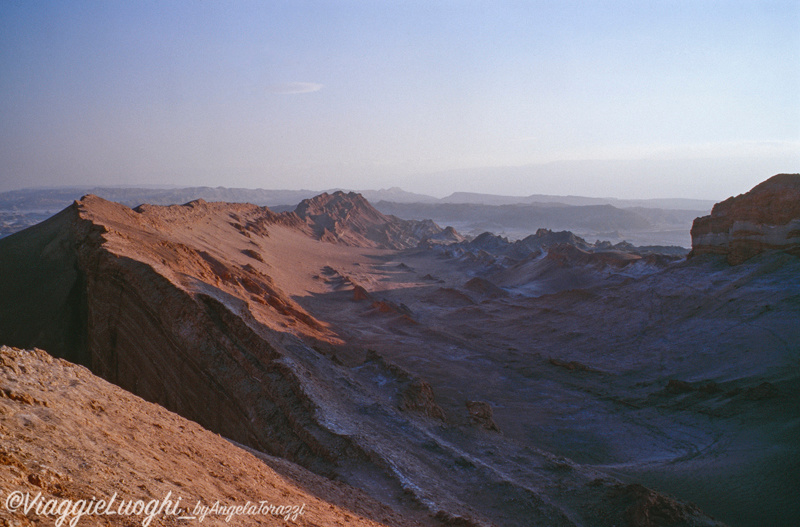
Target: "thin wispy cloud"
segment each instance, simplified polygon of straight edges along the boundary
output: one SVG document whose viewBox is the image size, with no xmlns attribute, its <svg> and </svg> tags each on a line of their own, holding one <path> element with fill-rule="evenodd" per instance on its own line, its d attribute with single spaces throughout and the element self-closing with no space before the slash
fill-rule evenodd
<svg viewBox="0 0 800 527">
<path fill-rule="evenodd" d="M 304 82 L 290 82 L 288 83 L 272 84 L 267 87 L 267 93 L 274 94 L 300 94 L 320 91 L 323 87 L 323 85 L 318 83 Z"/>
</svg>

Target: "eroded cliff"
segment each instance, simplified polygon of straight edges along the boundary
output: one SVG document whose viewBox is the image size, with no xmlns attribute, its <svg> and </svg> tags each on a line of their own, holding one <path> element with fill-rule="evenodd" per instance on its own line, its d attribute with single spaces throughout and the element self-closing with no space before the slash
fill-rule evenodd
<svg viewBox="0 0 800 527">
<path fill-rule="evenodd" d="M 745 194 L 730 198 L 715 205 L 710 215 L 698 218 L 694 222 L 691 230 L 692 240 L 692 255 L 711 254 L 725 254 L 730 264 L 738 264 L 764 251 L 778 249 L 800 256 L 800 174 L 779 174 L 761 183 Z"/>
</svg>

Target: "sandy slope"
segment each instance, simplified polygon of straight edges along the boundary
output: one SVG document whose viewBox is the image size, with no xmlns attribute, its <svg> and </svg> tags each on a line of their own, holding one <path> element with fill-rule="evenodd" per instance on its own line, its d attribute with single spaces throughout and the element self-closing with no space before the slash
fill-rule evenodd
<svg viewBox="0 0 800 527">
<path fill-rule="evenodd" d="M 229 525 L 270 525 L 293 524 L 311 526 L 351 525 L 370 526 L 415 524 L 377 503 L 358 490 L 325 480 L 285 461 L 253 455 L 200 426 L 133 395 L 92 375 L 88 370 L 51 357 L 41 350 L 27 351 L 2 346 L 0 354 L 0 493 L 4 505 L 12 492 L 42 493 L 44 499 L 71 500 L 110 499 L 116 493 L 118 504 L 124 500 L 162 500 L 169 495 L 184 512 L 179 516 L 192 516 L 198 501 L 210 507 L 218 500 L 227 506 L 265 501 L 278 506 L 304 506 L 303 512 L 284 517 L 273 513 L 235 516 Z M 52 525 L 55 519 L 4 507 L 0 507 L 0 525 Z M 81 518 L 79 525 L 140 525 L 146 514 L 123 516 L 98 515 Z M 197 520 L 179 520 L 176 513 L 157 516 L 152 525 L 226 525 L 224 516 L 209 516 L 201 523 Z"/>
</svg>

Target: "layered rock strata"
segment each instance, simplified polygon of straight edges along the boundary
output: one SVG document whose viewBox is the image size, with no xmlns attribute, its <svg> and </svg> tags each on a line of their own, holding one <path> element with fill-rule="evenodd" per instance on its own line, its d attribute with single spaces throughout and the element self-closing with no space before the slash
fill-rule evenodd
<svg viewBox="0 0 800 527">
<path fill-rule="evenodd" d="M 730 198 L 715 205 L 710 215 L 698 218 L 694 222 L 691 230 L 692 240 L 692 256 L 707 254 L 722 254 L 733 265 L 741 263 L 764 251 L 778 249 L 800 256 L 800 174 L 779 174 L 761 183 L 745 194 Z"/>
</svg>

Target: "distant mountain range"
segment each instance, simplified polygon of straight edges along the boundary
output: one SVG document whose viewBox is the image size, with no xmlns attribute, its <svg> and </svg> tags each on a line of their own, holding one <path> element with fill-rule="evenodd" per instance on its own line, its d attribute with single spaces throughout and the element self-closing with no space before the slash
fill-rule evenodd
<svg viewBox="0 0 800 527">
<path fill-rule="evenodd" d="M 512 230 L 530 233 L 540 228 L 567 230 L 577 230 L 585 232 L 642 231 L 655 230 L 659 225 L 666 224 L 673 228 L 687 228 L 700 211 L 638 208 L 623 209 L 608 204 L 588 205 L 565 205 L 557 203 L 504 204 L 500 205 L 469 203 L 410 204 L 381 201 L 374 205 L 385 214 L 390 214 L 409 219 L 425 218 L 462 228 L 466 225 L 467 231 L 482 230 Z"/>
<path fill-rule="evenodd" d="M 463 203 L 493 205 L 528 204 L 558 204 L 576 206 L 601 205 L 611 205 L 621 208 L 636 207 L 684 210 L 707 211 L 714 205 L 715 201 L 707 200 L 676 198 L 628 200 L 607 197 L 600 198 L 577 196 L 561 196 L 534 194 L 526 197 L 494 195 L 464 192 L 456 192 L 437 201 L 443 203 Z"/>
<path fill-rule="evenodd" d="M 708 212 L 715 201 L 677 198 L 671 199 L 656 199 L 630 200 L 576 196 L 559 196 L 536 194 L 528 196 L 511 196 L 461 192 L 456 192 L 443 198 L 404 191 L 398 187 L 377 190 L 333 189 L 322 191 L 310 190 L 256 189 L 213 187 L 159 188 L 118 187 L 85 187 L 38 188 L 17 190 L 0 193 L 0 210 L 35 211 L 60 210 L 83 195 L 92 194 L 130 206 L 135 206 L 144 203 L 160 205 L 180 204 L 197 199 L 208 201 L 245 202 L 263 206 L 296 205 L 301 201 L 315 196 L 323 192 L 332 193 L 339 190 L 358 192 L 373 204 L 382 201 L 398 203 L 509 205 L 514 204 L 555 204 L 576 206 L 597 205 L 612 205 L 619 208 L 636 207 L 699 211 Z"/>
<path fill-rule="evenodd" d="M 694 218 L 708 213 L 713 205 L 711 201 L 684 199 L 629 200 L 573 196 L 553 196 L 537 194 L 526 196 L 510 196 L 457 192 L 442 198 L 408 192 L 396 187 L 386 189 L 357 191 L 384 214 L 391 214 L 407 220 L 433 220 L 443 225 L 451 225 L 464 234 L 476 236 L 485 231 L 490 231 L 517 239 L 524 237 L 540 228 L 571 230 L 585 237 L 607 239 L 616 243 L 626 240 L 639 245 L 689 245 L 688 231 Z M 291 211 L 300 202 L 318 195 L 314 190 L 251 189 L 218 187 L 163 188 L 110 187 L 60 187 L 62 188 L 25 189 L 0 193 L 0 238 L 41 221 L 85 195 L 91 194 L 132 207 L 142 204 L 163 205 L 181 204 L 200 199 L 209 202 L 249 203 L 269 207 L 277 212 Z M 341 189 L 333 189 L 325 192 L 332 194 Z"/>
</svg>

